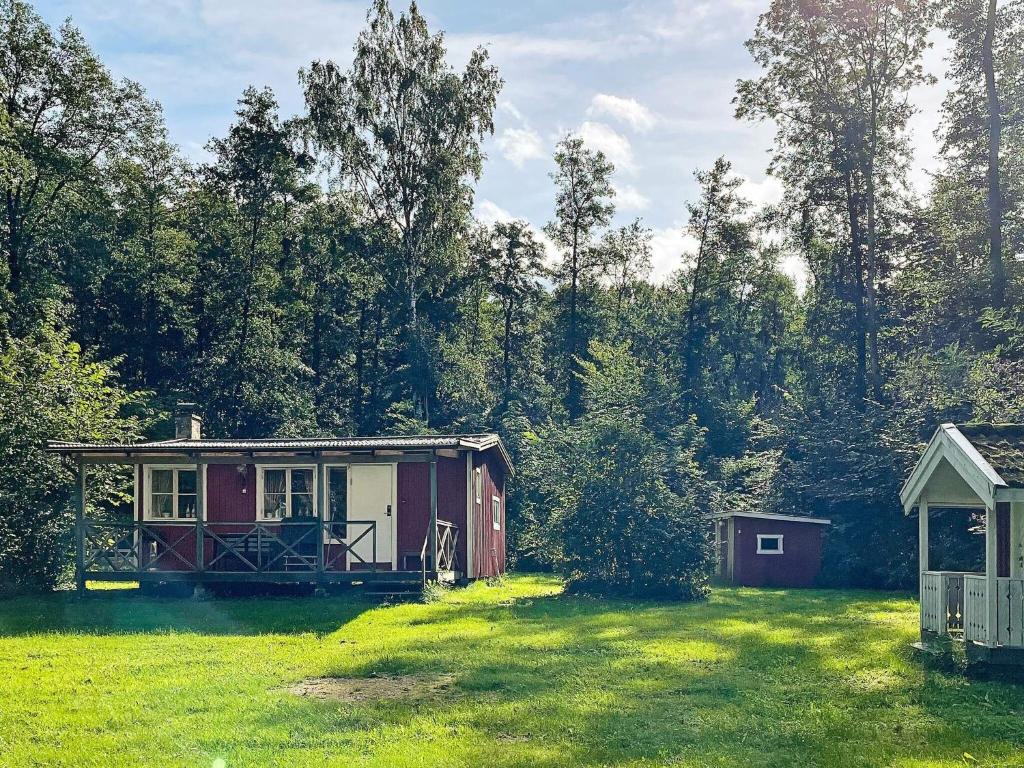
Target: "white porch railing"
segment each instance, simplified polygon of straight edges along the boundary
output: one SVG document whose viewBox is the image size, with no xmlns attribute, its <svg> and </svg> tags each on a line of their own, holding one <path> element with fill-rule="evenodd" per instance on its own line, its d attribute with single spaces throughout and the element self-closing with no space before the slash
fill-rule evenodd
<svg viewBox="0 0 1024 768">
<path fill-rule="evenodd" d="M 998 621 L 997 642 L 1002 645 L 1014 647 L 1024 647 L 1024 579 L 999 578 L 997 582 L 997 613 Z"/>
<path fill-rule="evenodd" d="M 946 634 L 948 628 L 946 600 L 943 573 L 929 571 L 923 573 L 921 579 L 921 629 L 940 634 Z"/>
<path fill-rule="evenodd" d="M 995 643 L 1011 647 L 1024 647 L 1024 579 L 1002 579 L 995 579 Z M 964 573 L 963 577 L 964 583 L 964 639 L 981 643 L 987 642 L 988 608 L 987 604 L 988 588 L 984 575 L 977 573 Z M 936 617 L 936 591 L 942 592 L 943 588 L 934 586 L 939 573 L 930 571 L 925 573 L 922 583 L 922 629 L 945 635 L 949 624 L 943 627 L 941 617 Z M 949 605 L 949 596 L 943 595 L 942 599 Z M 949 584 L 948 575 L 944 583 Z"/>
<path fill-rule="evenodd" d="M 987 642 L 987 582 L 984 574 L 936 571 L 926 571 L 921 577 L 921 629 L 941 635 L 958 634 L 962 630 L 964 639 L 968 641 Z M 1024 579 L 997 578 L 996 583 L 996 624 L 995 641 L 1000 645 L 1010 647 L 1024 647 Z"/>
<path fill-rule="evenodd" d="M 964 578 L 964 640 L 984 642 L 986 638 L 986 604 L 987 590 L 986 579 L 985 575 L 967 574 Z"/>
</svg>

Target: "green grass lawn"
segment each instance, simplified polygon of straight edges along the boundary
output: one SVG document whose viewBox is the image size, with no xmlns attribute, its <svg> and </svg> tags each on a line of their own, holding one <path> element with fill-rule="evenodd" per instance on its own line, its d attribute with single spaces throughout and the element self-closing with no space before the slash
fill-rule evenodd
<svg viewBox="0 0 1024 768">
<path fill-rule="evenodd" d="M 519 576 L 500 586 L 475 585 L 430 604 L 375 606 L 356 597 L 223 599 L 205 602 L 137 597 L 122 591 L 106 591 L 82 602 L 67 594 L 0 602 L 0 765 L 7 766 L 458 766 L 680 765 L 684 766 L 855 766 L 1024 765 L 1024 686 L 1005 681 L 972 679 L 952 668 L 924 667 L 907 649 L 917 633 L 917 603 L 903 596 L 866 592 L 718 589 L 706 604 L 657 604 L 567 597 L 552 578 Z M 355 702 L 298 697 L 286 689 L 305 678 L 404 675 L 449 675 L 449 687 L 423 695 Z"/>
</svg>

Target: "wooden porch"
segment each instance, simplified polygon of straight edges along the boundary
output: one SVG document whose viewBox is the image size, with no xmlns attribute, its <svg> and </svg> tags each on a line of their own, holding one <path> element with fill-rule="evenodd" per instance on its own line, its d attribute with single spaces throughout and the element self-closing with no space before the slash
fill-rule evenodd
<svg viewBox="0 0 1024 768">
<path fill-rule="evenodd" d="M 369 583 L 381 582 L 425 585 L 428 581 L 455 582 L 463 577 L 457 558 L 458 526 L 442 520 L 437 521 L 437 567 L 428 551 L 432 538 L 427 535 L 417 561 L 397 564 L 375 562 L 371 554 L 377 551 L 375 521 L 284 520 L 271 523 L 213 523 L 202 521 L 100 521 L 81 518 L 76 528 L 77 549 L 76 576 L 80 588 L 87 581 L 189 582 L 199 585 L 209 583 L 286 583 L 323 585 L 335 583 Z"/>
</svg>

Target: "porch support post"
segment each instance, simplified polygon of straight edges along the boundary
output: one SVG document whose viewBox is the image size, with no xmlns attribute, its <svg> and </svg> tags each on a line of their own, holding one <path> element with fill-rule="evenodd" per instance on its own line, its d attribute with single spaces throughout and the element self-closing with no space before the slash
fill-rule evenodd
<svg viewBox="0 0 1024 768">
<path fill-rule="evenodd" d="M 927 498 L 922 497 L 919 502 L 919 572 L 922 574 L 929 570 L 929 510 Z"/>
<path fill-rule="evenodd" d="M 924 616 L 925 596 L 924 592 L 925 572 L 929 570 L 929 515 L 928 500 L 922 496 L 919 500 L 919 606 L 920 614 L 919 625 L 923 632 L 925 625 Z"/>
<path fill-rule="evenodd" d="M 430 541 L 431 569 L 436 572 L 438 568 L 437 551 L 437 463 L 436 451 L 431 453 L 429 478 L 430 476 L 430 529 L 428 533 Z"/>
<path fill-rule="evenodd" d="M 200 457 L 196 459 L 196 491 L 195 570 L 199 574 L 205 570 L 204 521 L 206 506 L 206 479 L 205 475 L 206 465 Z"/>
<path fill-rule="evenodd" d="M 327 487 L 328 481 L 327 470 L 322 456 L 318 456 L 316 467 L 316 501 L 317 529 L 316 540 L 317 544 L 316 555 L 316 569 L 318 574 L 322 574 L 324 570 L 324 545 L 325 539 L 324 530 L 325 512 L 327 500 Z"/>
<path fill-rule="evenodd" d="M 78 596 L 85 596 L 85 540 L 86 530 L 85 517 L 87 470 L 86 466 L 79 459 L 76 469 L 75 508 L 76 520 L 76 588 Z"/>
<path fill-rule="evenodd" d="M 1010 577 L 1016 579 L 1024 578 L 1024 502 L 1010 502 L 1011 525 L 1010 558 Z"/>
<path fill-rule="evenodd" d="M 996 506 L 994 502 L 986 507 L 986 606 L 985 613 L 986 619 L 985 644 L 990 647 L 997 645 L 998 632 L 997 573 L 997 517 Z"/>
</svg>

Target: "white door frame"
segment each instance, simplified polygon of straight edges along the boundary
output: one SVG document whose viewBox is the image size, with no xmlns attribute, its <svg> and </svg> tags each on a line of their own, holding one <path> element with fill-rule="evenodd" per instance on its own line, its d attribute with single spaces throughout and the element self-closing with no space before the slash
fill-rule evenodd
<svg viewBox="0 0 1024 768">
<path fill-rule="evenodd" d="M 319 481 L 322 485 L 322 493 L 326 505 L 329 499 L 329 489 L 328 480 L 330 470 L 336 468 L 345 468 L 348 481 L 348 488 L 347 505 L 351 502 L 351 493 L 353 470 L 357 468 L 368 467 L 391 467 L 391 503 L 392 509 L 391 520 L 390 563 L 392 570 L 397 570 L 397 533 L 398 521 L 397 462 L 376 462 L 372 463 L 358 462 L 354 463 L 340 461 L 323 464 L 324 472 Z M 349 553 L 346 553 L 346 571 L 349 564 Z M 324 514 L 324 519 L 327 520 L 328 509 L 325 505 Z M 351 510 L 348 515 L 351 519 Z M 378 548 L 380 543 L 378 538 Z"/>
</svg>

